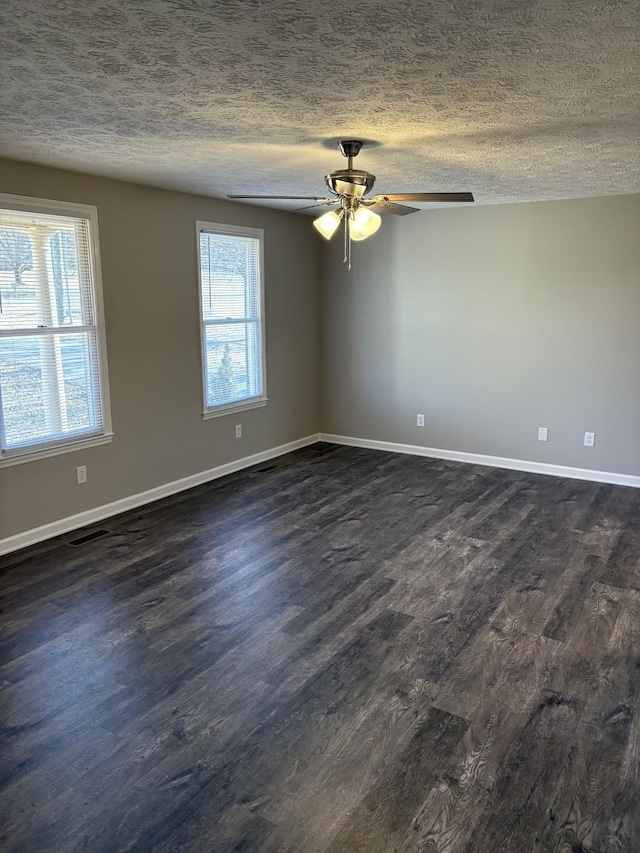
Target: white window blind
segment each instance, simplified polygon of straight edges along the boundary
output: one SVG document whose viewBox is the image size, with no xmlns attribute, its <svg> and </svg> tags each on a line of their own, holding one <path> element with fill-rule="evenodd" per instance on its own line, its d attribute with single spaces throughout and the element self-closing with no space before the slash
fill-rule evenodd
<svg viewBox="0 0 640 853">
<path fill-rule="evenodd" d="M 205 413 L 222 413 L 261 404 L 266 400 L 265 391 L 262 296 L 262 232 L 252 229 L 231 229 L 227 226 L 198 223 L 199 242 L 200 298 L 201 309 Z"/>
<path fill-rule="evenodd" d="M 100 327 L 97 314 L 95 273 L 90 216 L 66 215 L 41 211 L 41 204 L 38 212 L 0 207 L 0 444 L 3 458 L 31 453 L 104 435 L 108 415 L 105 411 Z M 56 202 L 47 205 L 55 209 Z"/>
</svg>

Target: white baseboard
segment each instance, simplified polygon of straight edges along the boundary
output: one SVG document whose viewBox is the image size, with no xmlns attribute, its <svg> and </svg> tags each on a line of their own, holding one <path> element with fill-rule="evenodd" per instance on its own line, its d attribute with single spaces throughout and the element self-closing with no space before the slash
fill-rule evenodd
<svg viewBox="0 0 640 853">
<path fill-rule="evenodd" d="M 571 467 L 531 461 L 419 446 L 321 433 L 319 437 L 321 441 L 338 444 L 428 457 L 508 469 L 554 476 L 640 488 L 640 476 Z"/>
<path fill-rule="evenodd" d="M 151 489 L 59 520 L 0 540 L 0 555 L 9 553 L 28 546 L 91 524 L 121 513 L 172 495 L 315 443 L 320 440 L 318 433 L 281 445 Z"/>
<path fill-rule="evenodd" d="M 0 540 L 0 556 L 51 538 L 89 525 L 110 517 L 169 496 L 315 443 L 319 441 L 337 444 L 428 457 L 568 478 L 640 488 L 640 476 L 630 475 L 493 456 L 345 436 L 321 433 L 308 436 L 163 485 Z"/>
</svg>

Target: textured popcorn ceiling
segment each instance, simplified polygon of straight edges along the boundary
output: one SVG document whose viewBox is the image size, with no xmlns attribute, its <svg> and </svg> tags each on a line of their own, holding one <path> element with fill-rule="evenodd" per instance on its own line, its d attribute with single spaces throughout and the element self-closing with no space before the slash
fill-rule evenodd
<svg viewBox="0 0 640 853">
<path fill-rule="evenodd" d="M 376 142 L 362 151 L 355 165 L 377 174 L 376 192 L 472 190 L 480 203 L 640 192 L 640 1 L 509 0 L 365 0 L 340 4 L 329 0 L 4 0 L 0 6 L 0 155 L 214 196 L 236 193 L 324 194 L 323 174 L 347 164 L 328 140 L 355 137 Z"/>
</svg>

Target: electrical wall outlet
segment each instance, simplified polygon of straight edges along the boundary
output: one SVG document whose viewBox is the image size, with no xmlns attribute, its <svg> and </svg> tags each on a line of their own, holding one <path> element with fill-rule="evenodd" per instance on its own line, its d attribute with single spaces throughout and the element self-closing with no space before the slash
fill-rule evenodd
<svg viewBox="0 0 640 853">
<path fill-rule="evenodd" d="M 420 427 L 424 427 L 425 425 L 425 415 L 423 414 L 417 414 L 417 426 Z"/>
<path fill-rule="evenodd" d="M 87 469 L 86 465 L 77 466 L 76 470 L 77 484 L 83 484 L 87 482 Z"/>
<path fill-rule="evenodd" d="M 585 432 L 584 437 L 584 446 L 591 447 L 595 446 L 595 432 Z"/>
<path fill-rule="evenodd" d="M 242 437 L 242 428 L 241 424 L 239 424 L 235 426 L 235 435 L 236 439 L 238 439 Z"/>
<path fill-rule="evenodd" d="M 538 440 L 544 442 L 548 441 L 548 433 L 549 431 L 547 427 L 539 427 L 538 432 Z"/>
</svg>

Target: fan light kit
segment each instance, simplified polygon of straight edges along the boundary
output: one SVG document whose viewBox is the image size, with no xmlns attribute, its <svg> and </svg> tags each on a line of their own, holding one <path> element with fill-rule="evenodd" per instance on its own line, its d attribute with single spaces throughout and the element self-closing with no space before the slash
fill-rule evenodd
<svg viewBox="0 0 640 853">
<path fill-rule="evenodd" d="M 353 168 L 353 161 L 364 144 L 359 140 L 343 140 L 338 143 L 340 151 L 348 160 L 347 169 L 335 171 L 325 176 L 325 182 L 333 197 L 295 196 L 229 195 L 232 199 L 308 200 L 315 202 L 311 207 L 323 206 L 338 207 L 321 215 L 313 223 L 320 234 L 329 241 L 343 222 L 344 227 L 344 260 L 351 269 L 351 242 L 364 240 L 376 233 L 381 224 L 381 213 L 399 215 L 405 215 L 418 212 L 419 208 L 411 207 L 397 202 L 474 202 L 473 194 L 466 192 L 422 193 L 403 193 L 381 194 L 365 198 L 375 183 L 375 175 Z"/>
</svg>

